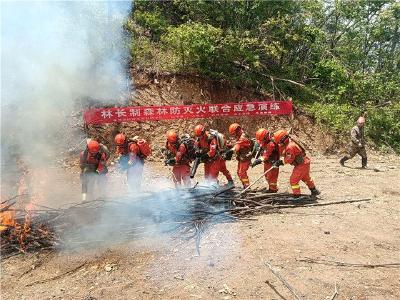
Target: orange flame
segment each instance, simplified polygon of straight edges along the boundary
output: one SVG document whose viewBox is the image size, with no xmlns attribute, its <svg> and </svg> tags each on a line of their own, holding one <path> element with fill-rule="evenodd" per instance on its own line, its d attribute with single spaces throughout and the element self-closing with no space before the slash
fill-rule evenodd
<svg viewBox="0 0 400 300">
<path fill-rule="evenodd" d="M 8 211 L 0 212 L 0 232 L 4 231 L 5 230 L 10 227 L 14 227 L 16 226 L 15 215 L 15 211 L 13 210 L 6 210 Z M 6 205 L 1 205 L 0 208 L 0 210 L 6 207 Z"/>
</svg>

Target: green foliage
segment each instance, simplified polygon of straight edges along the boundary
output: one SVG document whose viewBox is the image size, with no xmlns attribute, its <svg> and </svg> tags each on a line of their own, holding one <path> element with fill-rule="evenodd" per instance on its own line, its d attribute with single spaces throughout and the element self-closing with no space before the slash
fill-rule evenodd
<svg viewBox="0 0 400 300">
<path fill-rule="evenodd" d="M 209 69 L 213 70 L 215 54 L 223 31 L 210 25 L 204 25 L 197 23 L 191 23 L 189 24 L 183 24 L 177 27 L 169 27 L 166 34 L 162 40 L 166 45 L 173 49 L 180 58 L 182 69 L 187 69 L 188 66 L 196 69 L 202 69 L 205 73 Z"/>
<path fill-rule="evenodd" d="M 368 136 L 378 143 L 390 145 L 399 150 L 398 121 L 396 114 L 400 100 L 400 3 L 395 0 L 337 0 L 333 1 L 315 0 L 284 1 L 244 0 L 187 1 L 183 0 L 135 0 L 131 17 L 125 27 L 132 37 L 130 48 L 133 63 L 161 70 L 199 73 L 218 79 L 225 79 L 235 84 L 251 86 L 258 90 L 271 92 L 277 98 L 292 97 L 309 108 L 321 123 L 327 124 L 334 130 L 347 132 L 359 114 L 367 109 L 369 116 Z M 367 108 L 389 101 L 393 102 L 393 106 L 377 109 Z M 386 136 L 381 135 L 379 127 L 385 128 Z"/>
<path fill-rule="evenodd" d="M 391 107 L 387 108 L 381 108 L 370 110 L 367 115 L 368 124 L 367 129 L 367 133 L 370 138 L 379 145 L 385 146 L 391 148 L 392 148 L 398 152 L 400 152 L 400 123 L 399 119 L 400 113 L 400 103 L 397 103 Z"/>
</svg>

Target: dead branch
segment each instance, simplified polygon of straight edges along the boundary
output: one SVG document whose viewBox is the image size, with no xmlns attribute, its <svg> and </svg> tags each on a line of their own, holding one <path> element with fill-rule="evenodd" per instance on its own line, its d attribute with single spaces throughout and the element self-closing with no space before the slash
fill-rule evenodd
<svg viewBox="0 0 400 300">
<path fill-rule="evenodd" d="M 364 202 L 371 201 L 370 197 L 366 199 L 362 199 L 348 200 L 337 201 L 333 202 L 317 203 L 307 204 L 302 205 L 302 207 L 309 207 L 320 206 L 324 206 L 340 204 L 349 203 L 360 202 Z M 299 205 L 282 205 L 278 207 L 281 208 L 290 208 L 299 207 Z"/>
<path fill-rule="evenodd" d="M 334 288 L 335 288 L 334 292 L 330 298 L 329 300 L 334 300 L 335 298 L 338 294 L 338 292 L 337 287 L 336 282 Z"/>
<path fill-rule="evenodd" d="M 303 298 L 299 297 L 294 288 L 281 276 L 278 272 L 274 270 L 271 264 L 266 261 L 265 260 L 265 264 L 271 271 L 285 286 L 291 293 L 295 298 L 295 299 L 299 300 Z"/>
<path fill-rule="evenodd" d="M 395 263 L 374 264 L 353 263 L 341 262 L 342 261 L 324 260 L 320 260 L 309 258 L 306 258 L 302 259 L 297 259 L 297 261 L 309 263 L 338 266 L 347 267 L 351 267 L 372 268 L 398 268 L 400 267 L 400 263 L 395 262 Z"/>
<path fill-rule="evenodd" d="M 29 286 L 33 286 L 33 285 L 45 283 L 51 281 L 56 280 L 62 277 L 73 273 L 77 271 L 83 267 L 87 262 L 85 261 L 76 267 L 65 272 L 56 276 L 49 278 L 41 280 L 35 281 L 26 285 L 27 287 Z"/>
<path fill-rule="evenodd" d="M 277 289 L 276 289 L 274 285 L 272 285 L 267 279 L 265 282 L 281 299 L 287 300 L 286 299 L 283 295 L 281 295 Z"/>
</svg>

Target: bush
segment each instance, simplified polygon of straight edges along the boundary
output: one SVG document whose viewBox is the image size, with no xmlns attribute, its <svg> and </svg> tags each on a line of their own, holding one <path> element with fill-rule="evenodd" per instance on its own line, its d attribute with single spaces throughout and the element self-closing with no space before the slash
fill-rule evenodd
<svg viewBox="0 0 400 300">
<path fill-rule="evenodd" d="M 398 103 L 389 107 L 381 108 L 367 107 L 366 114 L 366 137 L 371 141 L 383 148 L 390 148 L 399 153 L 400 153 L 400 123 L 399 119 L 400 111 L 400 104 Z M 328 104 L 314 103 L 308 106 L 307 105 L 307 110 L 313 114 L 319 124 L 339 134 L 348 134 L 349 130 L 354 126 L 357 119 L 362 112 L 360 108 L 356 108 L 347 104 Z"/>
<path fill-rule="evenodd" d="M 169 27 L 166 35 L 162 36 L 162 40 L 167 46 L 172 48 L 178 57 L 180 57 L 182 68 L 192 67 L 202 69 L 213 69 L 215 62 L 216 50 L 222 35 L 222 30 L 209 25 L 205 25 L 197 23 L 189 23 L 174 27 Z"/>
</svg>

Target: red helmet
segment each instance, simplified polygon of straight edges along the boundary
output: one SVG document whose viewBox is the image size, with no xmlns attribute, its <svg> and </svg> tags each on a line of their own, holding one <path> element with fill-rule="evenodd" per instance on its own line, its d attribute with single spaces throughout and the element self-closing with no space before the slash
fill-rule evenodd
<svg viewBox="0 0 400 300">
<path fill-rule="evenodd" d="M 279 131 L 275 132 L 273 137 L 275 142 L 279 144 L 286 144 L 288 141 L 289 136 L 287 131 L 285 130 L 277 130 Z"/>
<path fill-rule="evenodd" d="M 94 154 L 98 153 L 100 149 L 100 145 L 97 141 L 93 140 L 91 140 L 87 142 L 87 146 L 88 150 L 89 153 Z"/>
<path fill-rule="evenodd" d="M 205 126 L 201 124 L 199 124 L 195 126 L 194 131 L 195 136 L 199 137 L 203 135 L 205 132 Z"/>
<path fill-rule="evenodd" d="M 234 135 L 237 131 L 237 130 L 241 129 L 241 127 L 238 123 L 234 123 L 230 125 L 229 128 L 229 133 L 230 135 Z"/>
<path fill-rule="evenodd" d="M 126 138 L 124 134 L 120 133 L 119 135 L 118 133 L 115 137 L 115 141 L 116 145 L 119 145 L 120 146 L 124 144 L 126 140 Z"/>
<path fill-rule="evenodd" d="M 262 142 L 267 140 L 268 139 L 269 141 L 269 134 L 268 130 L 264 128 L 261 128 L 257 130 L 256 135 L 256 139 L 258 142 Z"/>
<path fill-rule="evenodd" d="M 363 124 L 361 125 L 365 124 L 365 118 L 362 116 L 360 116 L 357 121 L 358 124 Z"/>
<path fill-rule="evenodd" d="M 171 143 L 173 143 L 177 141 L 178 136 L 175 130 L 169 130 L 167 133 L 167 141 Z"/>
</svg>

